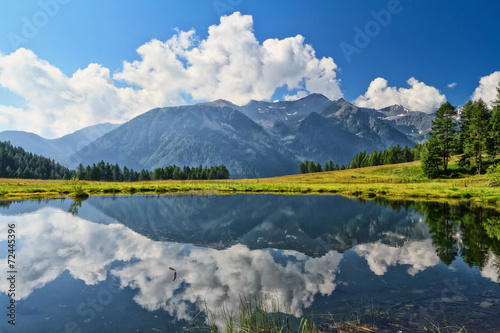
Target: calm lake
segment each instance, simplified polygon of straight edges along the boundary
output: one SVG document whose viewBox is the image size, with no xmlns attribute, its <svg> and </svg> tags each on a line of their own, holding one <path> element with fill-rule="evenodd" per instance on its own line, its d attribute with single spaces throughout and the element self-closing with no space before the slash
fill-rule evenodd
<svg viewBox="0 0 500 333">
<path fill-rule="evenodd" d="M 466 325 L 469 332 L 500 332 L 500 215 L 496 211 L 468 205 L 379 200 L 367 201 L 322 195 L 293 196 L 236 194 L 224 196 L 119 196 L 93 197 L 78 203 L 70 199 L 0 202 L 0 309 L 0 332 L 178 332 L 204 308 L 219 311 L 222 305 L 235 312 L 240 303 L 240 297 L 274 297 L 288 306 L 283 311 L 296 316 L 313 311 L 315 315 L 330 314 L 340 318 L 362 301 L 389 310 L 409 328 L 431 322 L 446 322 Z M 11 285 L 8 263 L 8 225 L 15 225 L 15 326 L 8 323 Z"/>
</svg>

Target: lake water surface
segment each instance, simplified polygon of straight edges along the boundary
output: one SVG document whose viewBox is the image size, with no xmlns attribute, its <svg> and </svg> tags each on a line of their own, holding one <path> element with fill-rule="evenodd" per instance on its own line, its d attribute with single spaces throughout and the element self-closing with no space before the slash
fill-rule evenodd
<svg viewBox="0 0 500 333">
<path fill-rule="evenodd" d="M 241 297 L 272 297 L 287 305 L 283 311 L 296 316 L 312 311 L 317 315 L 330 313 L 337 317 L 345 316 L 350 307 L 355 309 L 361 301 L 392 310 L 392 316 L 411 329 L 429 321 L 466 325 L 469 332 L 500 332 L 500 214 L 493 210 L 467 205 L 378 200 L 367 201 L 322 195 L 293 196 L 236 194 L 224 196 L 120 196 L 92 197 L 80 204 L 68 199 L 32 201 L 0 202 L 0 309 L 0 332 L 178 332 L 205 307 L 217 311 L 223 303 L 228 310 L 237 310 Z M 9 224 L 14 224 L 16 233 L 15 284 L 16 315 L 15 326 L 8 323 L 10 275 L 7 265 Z"/>
</svg>

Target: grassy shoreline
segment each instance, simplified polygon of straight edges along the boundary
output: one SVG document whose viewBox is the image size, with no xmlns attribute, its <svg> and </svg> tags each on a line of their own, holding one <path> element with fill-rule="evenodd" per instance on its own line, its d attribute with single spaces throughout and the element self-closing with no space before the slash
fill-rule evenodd
<svg viewBox="0 0 500 333">
<path fill-rule="evenodd" d="M 126 195 L 138 193 L 153 193 L 157 194 L 176 193 L 241 193 L 320 194 L 335 194 L 352 197 L 373 198 L 379 196 L 397 199 L 405 198 L 431 200 L 471 200 L 475 202 L 495 206 L 500 205 L 500 187 L 487 186 L 492 181 L 487 175 L 428 180 L 421 175 L 420 162 L 406 163 L 365 168 L 257 179 L 211 180 L 178 180 L 135 182 L 103 182 L 81 181 L 0 179 L 0 200 L 8 200 L 70 196 L 77 196 L 78 192 L 90 195 Z"/>
<path fill-rule="evenodd" d="M 365 305 L 362 299 L 352 305 L 347 302 L 343 314 L 334 315 L 329 312 L 319 315 L 310 310 L 297 317 L 291 314 L 290 307 L 279 302 L 277 298 L 268 296 L 249 298 L 240 296 L 240 303 L 237 309 L 230 309 L 222 303 L 219 309 L 202 309 L 186 326 L 183 331 L 188 333 L 249 332 L 289 333 L 293 332 L 304 333 L 323 333 L 330 332 L 343 333 L 379 332 L 383 333 L 396 332 L 433 332 L 437 333 L 452 332 L 467 333 L 467 328 L 464 324 L 448 323 L 445 319 L 433 322 L 425 318 L 409 320 L 411 310 L 405 309 L 398 311 L 390 307 L 386 308 L 374 304 L 373 300 Z"/>
</svg>

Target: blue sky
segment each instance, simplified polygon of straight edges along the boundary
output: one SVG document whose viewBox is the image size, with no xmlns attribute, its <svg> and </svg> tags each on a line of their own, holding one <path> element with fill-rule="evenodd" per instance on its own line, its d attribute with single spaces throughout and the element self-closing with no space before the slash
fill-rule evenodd
<svg viewBox="0 0 500 333">
<path fill-rule="evenodd" d="M 361 106 L 382 107 L 398 102 L 410 108 L 429 112 L 446 99 L 457 105 L 464 104 L 471 96 L 488 98 L 500 77 L 500 29 L 498 23 L 499 3 L 495 1 L 432 1 L 400 0 L 370 1 L 366 0 L 334 1 L 258 1 L 254 0 L 164 1 L 27 0 L 20 2 L 0 2 L 0 54 L 0 114 L 0 130 L 13 129 L 29 130 L 48 136 L 57 136 L 100 121 L 125 121 L 151 107 L 233 97 L 228 89 L 238 83 L 231 81 L 231 75 L 238 75 L 256 84 L 234 89 L 234 101 L 241 104 L 250 98 L 274 100 L 293 99 L 311 92 L 321 92 L 331 98 L 342 97 Z M 167 54 L 158 54 L 166 45 L 160 44 L 145 51 L 149 57 L 147 62 L 136 50 L 154 39 L 166 43 L 181 32 L 196 31 L 187 37 L 191 50 L 210 37 L 209 26 L 219 26 L 218 39 L 212 36 L 212 48 L 203 53 L 205 59 L 227 42 L 227 49 L 238 48 L 238 40 L 247 41 L 258 54 L 253 62 L 241 58 L 226 69 L 215 69 L 204 63 L 191 78 L 178 80 L 174 70 L 169 67 Z M 302 72 L 284 73 L 284 69 L 298 67 L 297 63 L 281 59 L 281 66 L 262 67 L 276 75 L 289 75 L 281 84 L 272 78 L 259 82 L 259 73 L 246 72 L 247 68 L 267 60 L 260 54 L 276 50 L 286 53 L 293 49 L 302 57 L 309 57 Z M 219 15 L 230 15 L 234 12 L 242 13 L 224 26 L 251 31 L 236 37 L 226 36 Z M 25 80 L 42 78 L 51 84 L 43 89 Z M 139 61 L 134 71 L 125 73 L 123 61 Z M 193 81 L 201 75 L 213 75 L 202 84 Z M 89 69 L 71 82 L 65 82 L 79 70 Z M 304 39 L 288 45 L 285 40 L 301 35 Z M 281 41 L 274 46 L 262 47 L 267 39 Z M 209 80 L 216 80 L 221 86 L 211 90 Z M 193 58 L 179 60 L 188 68 Z M 97 97 L 90 98 L 93 88 L 102 93 Z M 133 98 L 126 90 L 127 86 L 136 89 Z M 110 107 L 107 103 L 124 104 L 107 112 Z M 167 91 L 162 87 L 176 84 L 181 85 Z M 238 22 L 247 22 L 250 16 L 251 24 L 240 27 Z M 159 84 L 152 85 L 146 81 L 148 77 Z M 146 76 L 157 70 L 160 76 Z M 255 48 L 252 38 L 263 48 Z M 30 53 L 16 52 L 23 47 Z M 363 39 L 356 31 L 367 35 Z M 5 58 L 14 53 L 17 57 Z"/>
</svg>

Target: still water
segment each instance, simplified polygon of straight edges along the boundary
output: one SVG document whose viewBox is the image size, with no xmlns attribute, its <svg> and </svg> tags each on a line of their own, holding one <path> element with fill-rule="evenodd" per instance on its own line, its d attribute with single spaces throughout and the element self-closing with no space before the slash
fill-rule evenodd
<svg viewBox="0 0 500 333">
<path fill-rule="evenodd" d="M 416 327 L 427 321 L 466 325 L 469 332 L 500 332 L 500 214 L 496 211 L 464 204 L 458 205 L 401 201 L 364 201 L 335 196 L 315 196 L 243 195 L 225 196 L 140 196 L 92 197 L 81 203 L 70 199 L 0 202 L 0 328 L 0 332 L 178 332 L 205 307 L 217 311 L 223 304 L 226 309 L 236 311 L 242 297 L 273 297 L 287 305 L 282 311 L 298 316 L 305 312 L 342 316 L 362 300 L 391 311 L 407 328 Z M 15 225 L 15 326 L 9 323 L 11 276 L 8 260 L 8 229 Z"/>
</svg>

